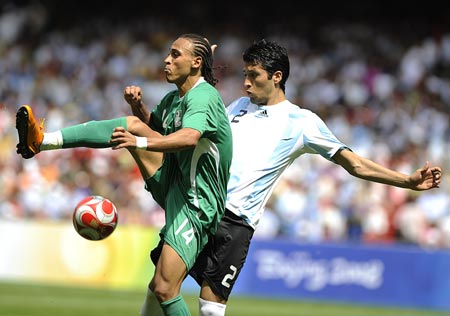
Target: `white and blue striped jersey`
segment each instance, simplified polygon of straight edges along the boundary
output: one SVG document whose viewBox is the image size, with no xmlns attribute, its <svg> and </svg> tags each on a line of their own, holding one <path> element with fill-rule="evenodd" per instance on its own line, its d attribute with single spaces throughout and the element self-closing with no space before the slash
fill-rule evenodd
<svg viewBox="0 0 450 316">
<path fill-rule="evenodd" d="M 334 154 L 341 149 L 348 147 L 337 139 L 322 120 L 314 113 L 309 110 L 303 109 L 287 100 L 275 105 L 265 106 L 259 106 L 251 103 L 249 97 L 243 97 L 228 105 L 227 112 L 231 125 L 233 137 L 233 155 L 227 192 L 227 209 L 246 220 L 248 224 L 255 229 L 264 211 L 266 203 L 284 171 L 297 158 L 305 153 L 318 154 L 331 161 Z"/>
</svg>

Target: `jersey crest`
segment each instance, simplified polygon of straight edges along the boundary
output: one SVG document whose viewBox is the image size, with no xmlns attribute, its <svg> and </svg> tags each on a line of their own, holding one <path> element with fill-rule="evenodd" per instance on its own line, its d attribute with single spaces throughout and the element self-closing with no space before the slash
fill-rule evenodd
<svg viewBox="0 0 450 316">
<path fill-rule="evenodd" d="M 181 126 L 182 122 L 182 112 L 183 111 L 179 110 L 177 112 L 176 110 L 174 122 L 175 127 L 177 127 L 177 128 Z"/>
</svg>

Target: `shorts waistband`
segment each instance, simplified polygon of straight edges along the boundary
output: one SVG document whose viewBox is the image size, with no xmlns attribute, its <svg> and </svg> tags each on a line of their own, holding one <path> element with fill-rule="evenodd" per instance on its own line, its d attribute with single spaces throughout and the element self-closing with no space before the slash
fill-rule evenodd
<svg viewBox="0 0 450 316">
<path fill-rule="evenodd" d="M 237 224 L 251 228 L 251 227 L 246 221 L 243 217 L 237 215 L 231 211 L 227 209 L 225 209 L 224 219 L 230 221 L 231 221 Z"/>
</svg>

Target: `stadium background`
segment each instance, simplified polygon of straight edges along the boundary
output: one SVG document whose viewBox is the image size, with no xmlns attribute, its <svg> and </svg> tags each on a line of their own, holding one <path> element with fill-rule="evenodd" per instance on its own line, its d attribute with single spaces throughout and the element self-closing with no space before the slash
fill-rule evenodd
<svg viewBox="0 0 450 316">
<path fill-rule="evenodd" d="M 274 38 L 289 48 L 291 62 L 291 74 L 287 88 L 287 95 L 293 102 L 317 112 L 327 123 L 338 137 L 359 153 L 392 168 L 409 173 L 427 160 L 444 168 L 442 187 L 438 190 L 419 193 L 363 182 L 353 178 L 320 157 L 301 157 L 288 171 L 276 190 L 254 240 L 270 243 L 281 240 L 303 244 L 364 245 L 404 251 L 403 246 L 412 247 L 425 256 L 437 253 L 447 258 L 450 245 L 450 126 L 450 80 L 450 8 L 445 3 L 430 1 L 414 4 L 404 1 L 381 5 L 374 1 L 349 1 L 337 4 L 324 1 L 302 2 L 284 2 L 283 6 L 269 6 L 253 1 L 242 3 L 228 1 L 218 4 L 206 1 L 171 3 L 128 1 L 124 4 L 95 1 L 85 3 L 53 1 L 13 1 L 1 3 L 0 12 L 0 187 L 0 248 L 0 277 L 64 282 L 68 273 L 48 275 L 52 260 L 41 262 L 41 269 L 33 268 L 36 274 L 23 272 L 41 254 L 54 255 L 56 241 L 50 232 L 60 236 L 71 230 L 70 217 L 75 203 L 88 194 L 95 193 L 110 197 L 120 209 L 120 231 L 107 242 L 113 253 L 125 248 L 146 262 L 146 242 L 151 243 L 163 220 L 162 211 L 145 191 L 137 169 L 126 152 L 80 149 L 42 153 L 32 160 L 21 160 L 16 153 L 15 111 L 20 104 L 31 104 L 37 116 L 46 118 L 46 130 L 50 131 L 93 119 L 105 119 L 129 114 L 122 96 L 123 87 L 132 83 L 143 86 L 146 104 L 155 104 L 172 86 L 166 84 L 160 70 L 168 45 L 177 35 L 187 32 L 200 32 L 219 45 L 216 55 L 218 86 L 226 104 L 241 95 L 241 52 L 250 42 L 261 37 Z M 80 282 L 119 287 L 129 285 L 129 274 L 105 280 L 100 267 L 98 280 L 85 273 Z M 92 252 L 102 254 L 104 246 L 71 239 L 70 247 L 79 247 L 71 257 Z M 136 283 L 148 267 L 131 269 Z M 131 249 L 126 245 L 139 245 Z"/>
</svg>

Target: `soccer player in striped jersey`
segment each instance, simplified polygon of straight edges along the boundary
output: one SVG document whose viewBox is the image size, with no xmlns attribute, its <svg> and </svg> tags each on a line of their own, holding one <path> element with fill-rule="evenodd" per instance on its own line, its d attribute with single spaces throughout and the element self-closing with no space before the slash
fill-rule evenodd
<svg viewBox="0 0 450 316">
<path fill-rule="evenodd" d="M 206 246 L 190 273 L 201 287 L 199 306 L 201 316 L 225 316 L 226 303 L 245 261 L 253 234 L 264 211 L 265 205 L 282 174 L 293 161 L 304 154 L 318 154 L 330 161 L 341 166 L 353 176 L 366 180 L 414 190 L 426 190 L 439 187 L 441 179 L 441 169 L 437 167 L 430 167 L 428 162 L 412 174 L 408 175 L 391 170 L 358 155 L 336 137 L 316 114 L 290 102 L 285 95 L 285 85 L 289 75 L 290 66 L 287 50 L 278 44 L 264 39 L 252 44 L 243 54 L 244 70 L 244 85 L 247 96 L 240 98 L 229 105 L 227 111 L 233 134 L 233 159 L 230 171 L 230 180 L 228 184 L 226 210 L 213 241 Z"/>
</svg>

